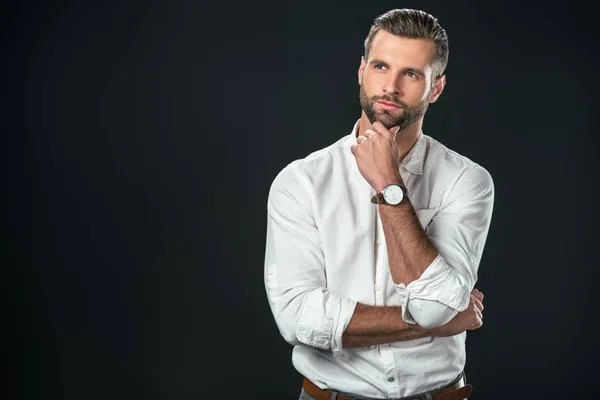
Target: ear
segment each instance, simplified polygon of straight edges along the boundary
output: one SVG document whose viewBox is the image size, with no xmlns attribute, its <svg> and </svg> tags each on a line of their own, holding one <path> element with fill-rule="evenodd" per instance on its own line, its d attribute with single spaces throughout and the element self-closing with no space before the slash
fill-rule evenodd
<svg viewBox="0 0 600 400">
<path fill-rule="evenodd" d="M 446 82 L 446 77 L 447 76 L 443 75 L 435 81 L 434 85 L 430 94 L 429 101 L 429 103 L 433 103 L 438 99 L 442 92 L 445 86 Z"/>
<path fill-rule="evenodd" d="M 361 63 L 358 70 L 358 81 L 359 85 L 362 85 L 362 77 L 364 70 L 366 66 L 366 61 L 364 57 L 365 56 L 361 57 Z"/>
</svg>

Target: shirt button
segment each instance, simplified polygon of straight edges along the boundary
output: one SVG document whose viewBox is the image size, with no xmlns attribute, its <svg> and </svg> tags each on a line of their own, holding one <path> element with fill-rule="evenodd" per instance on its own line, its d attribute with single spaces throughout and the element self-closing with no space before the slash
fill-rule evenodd
<svg viewBox="0 0 600 400">
<path fill-rule="evenodd" d="M 382 245 L 384 242 L 385 241 L 384 238 L 380 237 L 379 237 L 376 242 L 377 242 L 378 245 Z"/>
<path fill-rule="evenodd" d="M 375 290 L 378 291 L 380 290 L 380 286 L 379 285 L 375 285 Z"/>
<path fill-rule="evenodd" d="M 388 382 L 392 382 L 396 379 L 394 377 L 390 377 L 388 378 L 387 379 Z"/>
</svg>

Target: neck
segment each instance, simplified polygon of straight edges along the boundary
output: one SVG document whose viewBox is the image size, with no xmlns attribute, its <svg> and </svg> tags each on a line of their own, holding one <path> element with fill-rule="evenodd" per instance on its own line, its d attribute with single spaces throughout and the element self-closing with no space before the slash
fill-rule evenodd
<svg viewBox="0 0 600 400">
<path fill-rule="evenodd" d="M 399 151 L 399 163 L 403 160 L 414 145 L 419 137 L 423 122 L 423 118 L 420 119 L 396 134 L 396 141 Z M 363 135 L 365 131 L 372 128 L 372 124 L 371 122 L 363 111 L 358 124 L 358 132 L 356 136 Z"/>
</svg>

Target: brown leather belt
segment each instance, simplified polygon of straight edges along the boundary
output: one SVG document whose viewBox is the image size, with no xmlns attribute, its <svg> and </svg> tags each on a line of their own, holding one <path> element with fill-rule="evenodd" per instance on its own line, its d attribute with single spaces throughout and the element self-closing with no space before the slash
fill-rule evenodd
<svg viewBox="0 0 600 400">
<path fill-rule="evenodd" d="M 437 391 L 429 392 L 407 397 L 407 399 L 414 400 L 463 400 L 472 394 L 472 385 L 468 384 L 465 384 L 463 376 L 455 383 Z M 302 387 L 306 393 L 318 400 L 331 400 L 332 391 L 325 389 L 321 389 L 309 380 L 304 378 Z M 337 400 L 353 400 L 349 398 L 338 394 L 337 396 Z"/>
</svg>

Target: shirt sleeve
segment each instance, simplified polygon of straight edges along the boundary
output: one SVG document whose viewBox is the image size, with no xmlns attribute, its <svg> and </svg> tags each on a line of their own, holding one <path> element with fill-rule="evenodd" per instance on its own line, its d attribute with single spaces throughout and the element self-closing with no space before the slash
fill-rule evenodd
<svg viewBox="0 0 600 400">
<path fill-rule="evenodd" d="M 421 316 L 427 318 L 429 326 L 439 326 L 448 322 L 448 316 L 452 316 L 468 307 L 471 292 L 477 280 L 477 274 L 491 220 L 494 200 L 494 186 L 490 173 L 482 167 L 475 164 L 472 168 L 468 169 L 459 177 L 443 205 L 427 227 L 426 234 L 437 249 L 439 254 L 426 269 L 420 278 L 406 285 L 400 284 L 394 285 L 401 298 L 404 321 L 413 324 L 420 322 L 410 312 L 416 308 L 410 303 L 415 299 L 436 301 L 453 311 L 448 311 L 438 308 L 433 308 L 420 302 L 423 311 L 431 310 L 438 316 L 432 320 L 431 314 L 420 312 Z"/>
<path fill-rule="evenodd" d="M 452 319 L 458 312 L 457 310 L 437 301 L 416 298 L 412 298 L 407 307 L 408 311 L 415 322 L 424 328 L 432 328 L 444 325 Z"/>
<path fill-rule="evenodd" d="M 327 290 L 324 256 L 321 247 L 318 228 L 312 214 L 308 183 L 297 166 L 290 164 L 280 172 L 273 182 L 269 194 L 267 204 L 267 234 L 265 256 L 265 284 L 267 296 L 276 323 L 283 338 L 292 345 L 301 343 L 334 352 L 338 356 L 342 349 L 342 335 L 349 323 L 356 305 L 355 301 L 335 295 Z"/>
</svg>

